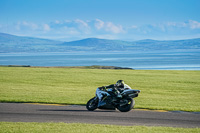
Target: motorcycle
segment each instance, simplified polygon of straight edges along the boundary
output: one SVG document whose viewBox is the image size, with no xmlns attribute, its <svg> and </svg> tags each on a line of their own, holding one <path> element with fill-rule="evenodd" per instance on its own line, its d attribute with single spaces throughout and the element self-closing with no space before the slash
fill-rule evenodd
<svg viewBox="0 0 200 133">
<path fill-rule="evenodd" d="M 112 89 L 104 90 L 110 95 L 104 95 L 102 100 L 105 100 L 106 104 L 104 106 L 98 107 L 99 97 L 98 99 L 97 95 L 89 100 L 87 103 L 86 107 L 89 111 L 93 111 L 98 108 L 101 109 L 110 109 L 115 110 L 116 108 L 120 111 L 123 112 L 127 112 L 134 108 L 135 102 L 133 98 L 138 97 L 138 95 L 140 92 L 140 90 L 129 89 L 119 90 L 115 88 L 114 90 Z"/>
</svg>

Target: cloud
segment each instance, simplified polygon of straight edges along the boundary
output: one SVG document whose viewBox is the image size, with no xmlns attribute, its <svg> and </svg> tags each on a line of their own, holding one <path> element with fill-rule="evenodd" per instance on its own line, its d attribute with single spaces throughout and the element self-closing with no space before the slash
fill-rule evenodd
<svg viewBox="0 0 200 133">
<path fill-rule="evenodd" d="M 180 28 L 184 29 L 182 28 L 193 29 L 191 30 L 196 29 L 200 29 L 200 22 L 192 20 L 187 20 L 189 21 L 181 22 L 171 22 L 163 23 L 162 25 L 166 27 L 167 28 L 172 28 L 170 27 L 176 28 Z"/>
<path fill-rule="evenodd" d="M 23 29 L 37 30 L 38 29 L 38 25 L 32 22 L 22 21 L 23 22 L 18 22 L 16 26 L 16 27 L 18 30 Z"/>
<path fill-rule="evenodd" d="M 120 25 L 116 25 L 111 22 L 105 22 L 99 19 L 96 19 L 94 24 L 96 29 L 99 30 L 104 30 L 104 32 L 107 32 L 117 34 L 125 32 L 124 31 L 122 26 Z"/>
<path fill-rule="evenodd" d="M 77 18 L 74 22 L 78 24 L 79 26 L 88 28 L 89 27 L 87 23 L 85 21 L 78 19 Z"/>
<path fill-rule="evenodd" d="M 49 23 L 49 27 L 50 25 L 52 32 L 53 30 L 56 31 L 60 31 L 70 34 L 71 32 L 73 36 L 75 33 L 90 34 L 91 32 L 91 28 L 89 24 L 87 24 L 89 23 L 80 19 L 75 19 L 77 20 L 67 20 L 61 21 L 57 20 Z"/>
<path fill-rule="evenodd" d="M 55 20 L 48 23 L 37 23 L 25 21 L 20 21 L 15 23 L 5 24 L 0 24 L 0 32 L 10 33 L 10 34 L 30 36 L 37 37 L 43 37 L 51 39 L 70 38 L 78 38 L 80 39 L 90 37 L 97 37 L 111 39 L 134 39 L 136 40 L 149 38 L 152 39 L 173 39 L 179 37 L 179 38 L 184 37 L 200 37 L 200 22 L 194 20 L 190 20 L 183 22 L 166 22 L 154 24 L 136 25 L 134 23 L 126 27 L 122 25 L 111 22 L 98 19 L 90 20 L 74 19 L 76 20 Z"/>
<path fill-rule="evenodd" d="M 132 36 L 137 39 L 139 38 L 143 38 L 143 39 L 147 38 L 152 39 L 161 39 L 167 40 L 171 39 L 176 40 L 176 39 L 193 38 L 199 38 L 200 36 L 200 22 L 193 20 L 187 20 L 189 21 L 179 22 L 165 22 L 153 24 L 147 24 L 138 26 L 136 25 L 128 27 L 124 30 L 126 30 L 126 35 L 131 37 Z"/>
<path fill-rule="evenodd" d="M 76 21 L 71 21 L 74 22 L 77 24 L 77 27 L 74 28 L 78 28 L 76 29 L 81 30 L 81 32 L 84 32 L 86 34 L 90 34 L 91 32 L 90 31 L 90 27 L 87 22 L 84 21 L 79 19 L 74 20 Z"/>
<path fill-rule="evenodd" d="M 58 24 L 61 22 L 59 20 L 55 20 L 55 23 Z"/>
<path fill-rule="evenodd" d="M 135 25 L 133 25 L 129 28 L 133 29 L 137 29 L 139 27 Z"/>
<path fill-rule="evenodd" d="M 97 30 L 98 29 L 99 30 L 103 28 L 105 23 L 101 20 L 97 19 L 96 20 L 94 24 Z"/>
<path fill-rule="evenodd" d="M 61 30 L 66 29 L 73 29 L 75 32 L 75 30 L 82 34 L 94 34 L 98 33 L 111 34 L 119 34 L 124 32 L 123 27 L 120 25 L 115 25 L 114 23 L 110 22 L 105 22 L 99 19 L 97 19 L 89 21 L 85 21 L 80 19 L 75 19 L 77 20 L 71 20 L 59 21 L 57 20 L 53 22 L 51 22 L 49 26 L 51 27 L 51 29 Z"/>
<path fill-rule="evenodd" d="M 50 31 L 50 26 L 48 24 L 45 24 L 43 25 L 44 31 Z"/>
<path fill-rule="evenodd" d="M 106 28 L 106 31 L 111 31 L 113 33 L 117 33 L 115 34 L 123 32 L 123 29 L 121 25 L 115 25 L 111 22 L 107 22 L 105 28 L 106 26 L 105 30 Z"/>
<path fill-rule="evenodd" d="M 135 28 L 136 29 L 140 29 L 141 31 L 152 32 L 157 31 L 164 32 L 168 32 L 172 31 L 170 32 L 174 31 L 172 32 L 176 31 L 174 32 L 188 31 L 188 32 L 193 30 L 200 29 L 200 22 L 192 20 L 187 20 L 189 21 L 181 22 L 167 22 L 155 24 L 151 24 L 143 25 L 139 27 Z M 131 27 L 130 29 L 132 29 Z"/>
<path fill-rule="evenodd" d="M 188 23 L 191 29 L 200 29 L 200 22 L 195 21 L 193 20 L 189 20 L 189 22 Z"/>
</svg>

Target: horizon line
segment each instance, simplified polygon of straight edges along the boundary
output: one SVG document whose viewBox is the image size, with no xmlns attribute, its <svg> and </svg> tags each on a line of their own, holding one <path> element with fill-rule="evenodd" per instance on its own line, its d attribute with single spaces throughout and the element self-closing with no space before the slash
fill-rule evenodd
<svg viewBox="0 0 200 133">
<path fill-rule="evenodd" d="M 37 39 L 41 39 L 54 41 L 67 42 L 71 42 L 84 40 L 89 39 L 95 39 L 104 40 L 119 41 L 131 42 L 140 41 L 148 40 L 155 41 L 174 41 L 189 40 L 200 39 L 200 36 L 199 38 L 195 38 L 181 39 L 171 39 L 167 40 L 163 39 L 153 39 L 149 38 L 136 40 L 128 41 L 126 40 L 132 40 L 130 39 L 110 39 L 104 38 L 92 37 L 88 37 L 80 39 L 78 39 L 70 41 L 64 41 L 57 39 L 44 38 L 40 37 L 27 36 L 21 35 L 12 34 L 3 32 L 0 32 L 0 34 L 4 34 L 12 36 L 21 37 L 33 38 Z"/>
</svg>

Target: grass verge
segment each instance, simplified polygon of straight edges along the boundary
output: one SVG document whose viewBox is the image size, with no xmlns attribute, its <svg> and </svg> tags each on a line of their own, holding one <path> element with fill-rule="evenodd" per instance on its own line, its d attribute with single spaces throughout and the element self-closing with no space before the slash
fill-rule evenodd
<svg viewBox="0 0 200 133">
<path fill-rule="evenodd" d="M 110 133 L 129 133 L 133 132 L 142 133 L 180 133 L 196 133 L 200 132 L 200 128 L 182 128 L 162 127 L 157 127 L 137 126 L 122 126 L 110 125 L 90 124 L 70 123 L 39 123 L 31 122 L 27 123 L 19 122 L 15 123 L 11 122 L 0 122 L 0 132 L 3 133 L 9 133 L 13 132 L 18 133 L 24 132 L 39 133 L 60 133 L 58 132 L 67 133 L 75 133 L 79 132 L 84 133 Z"/>
<path fill-rule="evenodd" d="M 86 104 L 87 101 L 95 95 L 96 88 L 100 86 L 112 84 L 116 82 L 117 80 L 122 79 L 130 86 L 134 89 L 142 90 L 138 98 L 135 98 L 136 102 L 135 108 L 155 109 L 162 110 L 172 110 L 189 111 L 200 112 L 200 71 L 190 71 L 156 70 L 119 70 L 97 69 L 90 69 L 68 68 L 42 68 L 20 67 L 0 67 L 0 102 L 25 102 L 48 103 L 71 104 Z"/>
</svg>

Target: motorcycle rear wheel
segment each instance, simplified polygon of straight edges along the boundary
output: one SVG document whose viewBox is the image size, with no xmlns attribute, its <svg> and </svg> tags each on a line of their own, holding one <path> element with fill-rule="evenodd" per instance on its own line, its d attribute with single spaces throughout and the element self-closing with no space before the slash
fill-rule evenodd
<svg viewBox="0 0 200 133">
<path fill-rule="evenodd" d="M 97 109 L 98 105 L 98 100 L 94 99 L 97 97 L 95 97 L 93 98 L 88 101 L 86 106 L 87 110 L 91 111 L 95 111 L 93 110 Z"/>
<path fill-rule="evenodd" d="M 135 103 L 134 99 L 129 97 L 128 99 L 127 97 L 128 103 L 126 105 L 120 106 L 120 104 L 117 108 L 119 111 L 124 112 L 128 112 L 129 111 L 134 107 Z"/>
</svg>

